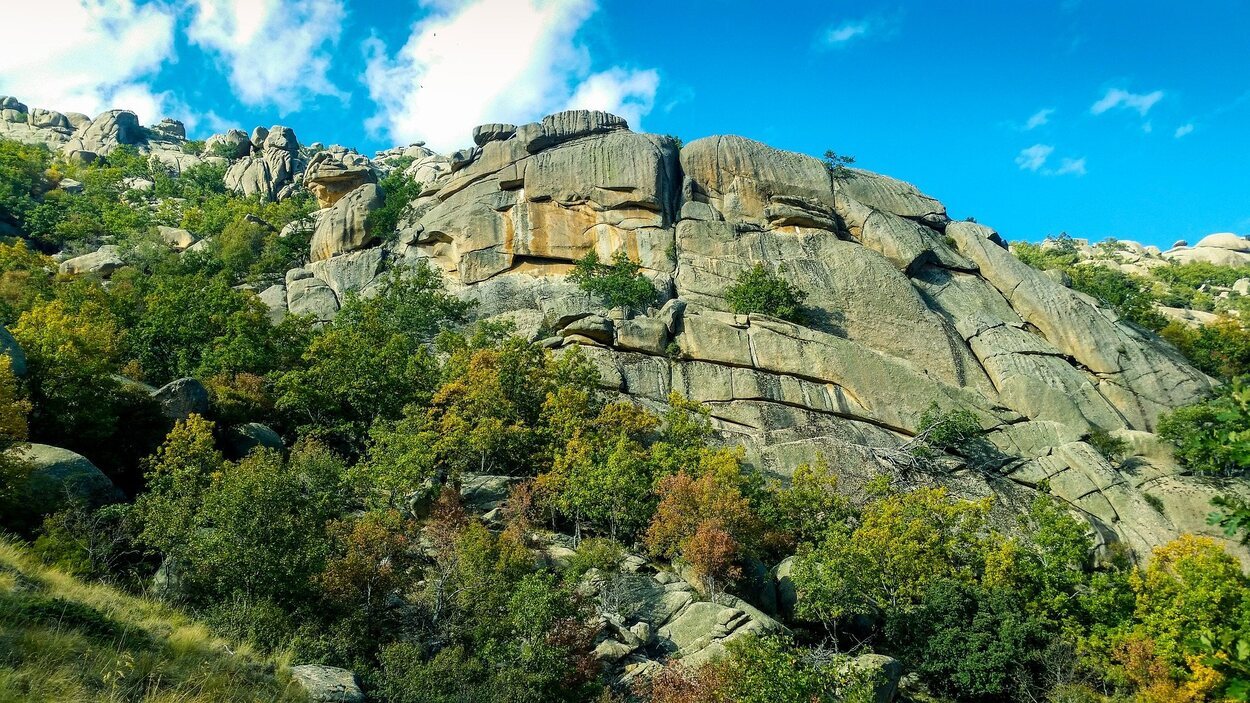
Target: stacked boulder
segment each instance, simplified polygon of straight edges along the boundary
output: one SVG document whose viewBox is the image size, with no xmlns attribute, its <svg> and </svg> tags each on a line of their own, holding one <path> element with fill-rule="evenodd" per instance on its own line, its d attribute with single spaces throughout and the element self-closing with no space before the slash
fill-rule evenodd
<svg viewBox="0 0 1250 703">
<path fill-rule="evenodd" d="M 256 127 L 246 143 L 246 154 L 231 164 L 225 175 L 225 184 L 227 188 L 243 195 L 258 195 L 267 200 L 282 200 L 294 193 L 303 174 L 305 162 L 300 153 L 300 146 L 293 129 L 284 126 L 276 125 L 269 129 Z M 237 144 L 237 135 L 232 131 L 212 143 L 229 146 Z M 239 144 L 237 153 L 242 152 L 245 147 Z"/>
</svg>

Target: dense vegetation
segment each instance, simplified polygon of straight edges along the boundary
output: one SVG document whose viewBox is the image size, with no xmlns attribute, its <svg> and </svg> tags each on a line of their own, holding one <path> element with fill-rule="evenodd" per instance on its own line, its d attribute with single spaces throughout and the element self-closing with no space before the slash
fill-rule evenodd
<svg viewBox="0 0 1250 703">
<path fill-rule="evenodd" d="M 719 445 L 705 409 L 675 394 L 662 415 L 602 392 L 594 364 L 574 347 L 557 354 L 511 335 L 504 324 L 468 324 L 472 309 L 442 289 L 440 275 L 425 267 L 393 270 L 371 298 L 348 296 L 332 324 L 291 316 L 275 325 L 247 284 L 265 284 L 304 259 L 306 198 L 268 204 L 222 192 L 219 166 L 200 166 L 174 178 L 125 149 L 94 165 L 71 167 L 42 150 L 0 141 L 0 190 L 6 219 L 29 236 L 0 244 L 0 316 L 28 356 L 25 377 L 0 364 L 0 523 L 21 540 L 0 547 L 0 700 L 123 700 L 280 700 L 279 680 L 250 653 L 222 657 L 218 638 L 249 642 L 266 657 L 352 668 L 375 700 L 394 702 L 651 700 L 657 703 L 866 700 L 872 685 L 848 666 L 847 652 L 875 651 L 898 657 L 924 690 L 949 700 L 1154 701 L 1245 700 L 1250 672 L 1250 584 L 1237 562 L 1209 539 L 1187 537 L 1161 548 L 1143 569 L 1110 547 L 1096 557 L 1085 526 L 1043 491 L 1017 526 L 995 524 L 990 501 L 962 501 L 940 489 L 905 491 L 883 479 L 846 491 L 826 463 L 802 466 L 784 483 L 753 470 L 739 449 Z M 752 598 L 751 574 L 787 558 L 796 601 L 785 615 L 793 636 L 738 638 L 723 658 L 694 668 L 675 663 L 633 686 L 611 690 L 596 656 L 599 612 L 620 610 L 630 595 L 629 551 L 674 567 L 712 599 Z M 126 500 L 102 506 L 79 500 L 40 506 L 15 449 L 28 440 L 70 448 L 90 458 L 126 493 Z M 1246 392 L 1236 384 L 1199 417 L 1173 416 L 1185 461 L 1223 473 L 1245 471 L 1244 443 L 1225 446 L 1218 423 L 1246 410 Z M 983 436 L 969 412 L 934 408 L 911 452 L 922 472 L 939 461 L 970 462 Z M 611 306 L 642 309 L 658 297 L 637 263 L 621 256 L 606 264 L 591 253 L 572 277 Z M 799 319 L 803 294 L 759 269 L 740 280 L 743 311 Z M 117 242 L 128 264 L 109 278 L 60 276 L 47 250 Z M 200 379 L 211 392 L 210 411 L 170 422 L 138 382 L 159 385 L 184 375 Z M 502 509 L 481 516 L 458 489 L 475 475 L 503 477 L 510 488 Z M 247 422 L 264 422 L 282 435 L 285 447 L 237 451 L 232 432 Z M 179 255 L 158 243 L 152 226 L 181 225 L 208 239 L 205 247 Z M 1229 502 L 1224 524 L 1234 535 L 1245 526 L 1244 506 Z M 70 174 L 86 186 L 74 194 L 54 187 Z M 1117 302 L 1116 279 L 1089 278 Z M 1216 423 L 1207 435 L 1191 435 L 1184 423 Z M 161 597 L 162 605 L 120 594 L 117 589 Z M 59 572 L 112 584 L 83 586 Z M 152 190 L 131 189 L 133 177 L 151 180 Z M 186 623 L 189 613 L 215 634 Z"/>
</svg>

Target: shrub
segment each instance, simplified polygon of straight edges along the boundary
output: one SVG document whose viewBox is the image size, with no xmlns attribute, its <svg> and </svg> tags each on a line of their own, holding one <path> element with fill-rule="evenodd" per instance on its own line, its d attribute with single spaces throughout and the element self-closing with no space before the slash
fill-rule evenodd
<svg viewBox="0 0 1250 703">
<path fill-rule="evenodd" d="M 806 321 L 807 317 L 802 304 L 806 297 L 806 293 L 783 278 L 766 270 L 761 264 L 757 264 L 750 269 L 740 274 L 735 284 L 726 289 L 725 297 L 732 311 L 737 314 L 760 313 L 800 324 Z"/>
<path fill-rule="evenodd" d="M 603 264 L 594 250 L 578 261 L 568 278 L 589 293 L 603 297 L 610 307 L 621 307 L 631 310 L 641 310 L 654 303 L 657 297 L 657 292 L 651 282 L 640 273 L 640 265 L 632 260 L 622 251 L 616 252 L 610 264 Z"/>
<path fill-rule="evenodd" d="M 1179 408 L 1160 419 L 1158 434 L 1178 447 L 1176 454 L 1184 466 L 1196 472 L 1226 475 L 1241 475 L 1250 467 L 1250 388 L 1245 383 L 1244 376 L 1223 387 L 1216 397 L 1205 402 Z"/>
<path fill-rule="evenodd" d="M 1170 342 L 1198 368 L 1209 375 L 1226 379 L 1250 373 L 1250 331 L 1240 319 L 1227 315 L 1221 315 L 1216 321 L 1196 327 L 1191 327 L 1180 322 L 1171 322 L 1160 331 L 1160 335 Z"/>
<path fill-rule="evenodd" d="M 1067 268 L 1072 280 L 1072 288 L 1101 300 L 1110 306 L 1120 317 L 1150 330 L 1160 330 L 1167 324 L 1167 320 L 1155 310 L 1153 297 L 1144 279 L 1108 267 L 1097 265 L 1082 265 Z"/>
<path fill-rule="evenodd" d="M 919 437 L 928 445 L 939 450 L 965 454 L 971 453 L 972 445 L 982 434 L 980 422 L 972 412 L 961 408 L 945 412 L 941 411 L 936 404 L 932 404 L 921 417 Z"/>
<path fill-rule="evenodd" d="M 420 194 L 423 185 L 407 176 L 402 169 L 396 169 L 381 179 L 378 184 L 383 193 L 384 201 L 382 206 L 368 214 L 366 224 L 368 231 L 384 240 L 390 240 L 395 238 L 401 220 L 411 209 L 411 204 Z"/>
<path fill-rule="evenodd" d="M 1129 450 L 1129 445 L 1127 441 L 1111 434 L 1107 431 L 1100 428 L 1094 428 L 1085 441 L 1110 463 L 1116 464 L 1122 461 Z"/>
</svg>

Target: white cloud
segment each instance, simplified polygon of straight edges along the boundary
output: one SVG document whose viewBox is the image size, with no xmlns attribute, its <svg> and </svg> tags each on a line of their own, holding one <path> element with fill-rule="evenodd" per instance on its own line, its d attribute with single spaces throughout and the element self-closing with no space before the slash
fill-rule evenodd
<svg viewBox="0 0 1250 703">
<path fill-rule="evenodd" d="M 16 3 L 4 9 L 4 45 L 0 53 L 0 93 L 13 95 L 32 106 L 93 115 L 114 107 L 134 110 L 142 122 L 150 124 L 165 116 L 171 100 L 169 93 L 154 93 L 143 80 L 174 56 L 174 13 L 164 5 L 152 3 L 140 5 L 131 0 L 41 0 L 37 2 Z"/>
<path fill-rule="evenodd" d="M 1038 173 L 1047 176 L 1073 175 L 1080 176 L 1086 175 L 1086 161 L 1085 157 L 1075 158 L 1061 158 L 1058 168 L 1047 168 L 1046 165 L 1055 150 L 1054 146 L 1039 143 L 1022 150 L 1015 159 L 1015 163 L 1022 170 Z"/>
<path fill-rule="evenodd" d="M 1086 175 L 1086 159 L 1082 157 L 1077 159 L 1065 158 L 1061 159 L 1060 167 L 1051 173 L 1047 173 L 1047 175 L 1073 175 L 1082 176 Z"/>
<path fill-rule="evenodd" d="M 1051 108 L 1046 108 L 1038 111 L 1029 117 L 1024 127 L 1025 132 L 1048 124 L 1050 116 L 1055 113 L 1055 109 Z"/>
<path fill-rule="evenodd" d="M 659 85 L 659 74 L 654 70 L 629 71 L 618 67 L 589 76 L 578 85 L 576 91 L 566 104 L 565 109 L 598 109 L 623 117 L 633 126 L 640 124 L 642 117 L 649 113 L 654 105 L 654 97 Z"/>
<path fill-rule="evenodd" d="M 1112 109 L 1120 107 L 1136 110 L 1143 118 L 1149 112 L 1152 107 L 1164 97 L 1163 91 L 1158 90 L 1145 94 L 1136 94 L 1120 89 L 1109 89 L 1103 97 L 1091 106 L 1091 112 L 1096 115 L 1100 115 Z"/>
<path fill-rule="evenodd" d="M 308 97 L 319 95 L 344 95 L 328 77 L 333 48 L 337 44 L 346 15 L 343 0 L 190 0 L 192 20 L 187 30 L 188 39 L 194 44 L 217 55 L 228 70 L 228 79 L 238 100 L 249 105 L 273 105 L 283 113 L 297 110 Z"/>
<path fill-rule="evenodd" d="M 1175 130 L 1174 137 L 1179 138 L 1186 136 L 1194 131 L 1194 125 L 1191 123 L 1187 123 L 1182 125 Z"/>
<path fill-rule="evenodd" d="M 406 44 L 392 56 L 380 40 L 372 37 L 363 44 L 368 59 L 364 80 L 379 111 L 367 124 L 372 130 L 402 141 L 424 140 L 435 149 L 449 150 L 467 143 L 471 126 L 486 122 L 522 123 L 570 107 L 591 108 L 616 112 L 629 120 L 632 128 L 640 129 L 639 120 L 651 111 L 660 78 L 654 70 L 633 70 L 615 67 L 591 75 L 589 50 L 575 42 L 575 34 L 596 9 L 593 0 L 469 0 L 460 3 L 428 0 L 422 4 L 430 13 L 413 26 Z"/>
<path fill-rule="evenodd" d="M 826 35 L 826 41 L 832 45 L 845 43 L 869 33 L 870 26 L 867 21 L 861 20 L 859 21 L 847 22 L 830 29 Z"/>
<path fill-rule="evenodd" d="M 1035 172 L 1042 168 L 1054 150 L 1053 146 L 1041 144 L 1037 144 L 1022 150 L 1018 155 L 1015 160 L 1020 169 Z"/>
<path fill-rule="evenodd" d="M 897 34 L 902 24 L 902 13 L 896 13 L 889 15 L 874 15 L 852 20 L 846 20 L 840 23 L 829 27 L 822 32 L 820 43 L 825 48 L 844 48 L 860 40 L 872 37 L 888 37 Z"/>
</svg>

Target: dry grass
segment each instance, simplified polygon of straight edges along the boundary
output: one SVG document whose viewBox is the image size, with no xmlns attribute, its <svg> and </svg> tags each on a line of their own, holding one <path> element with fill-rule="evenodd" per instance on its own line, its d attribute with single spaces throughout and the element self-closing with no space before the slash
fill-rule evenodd
<svg viewBox="0 0 1250 703">
<path fill-rule="evenodd" d="M 303 695 L 287 685 L 286 662 L 267 659 L 242 646 L 236 646 L 212 635 L 204 626 L 159 602 L 127 595 L 105 585 L 87 583 L 39 563 L 19 545 L 0 537 L 0 703 L 58 702 L 102 702 L 208 703 L 304 700 Z"/>
</svg>

